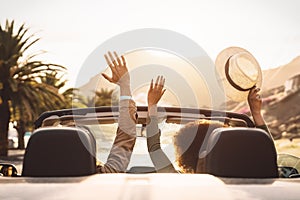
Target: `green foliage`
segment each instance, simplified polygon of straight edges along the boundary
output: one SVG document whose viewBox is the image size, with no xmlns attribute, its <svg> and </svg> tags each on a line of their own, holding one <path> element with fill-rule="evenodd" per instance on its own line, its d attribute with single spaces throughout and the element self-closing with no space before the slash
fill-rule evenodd
<svg viewBox="0 0 300 200">
<path fill-rule="evenodd" d="M 2 126 L 0 124 L 0 143 L 5 146 L 7 138 L 7 129 L 9 121 L 6 119 L 17 121 L 21 124 L 29 124 L 43 112 L 47 110 L 59 109 L 66 107 L 65 98 L 63 95 L 59 94 L 59 89 L 65 85 L 65 81 L 61 81 L 65 70 L 63 66 L 55 64 L 43 62 L 35 59 L 40 53 L 32 54 L 27 53 L 28 49 L 40 39 L 35 37 L 34 34 L 27 36 L 28 29 L 26 28 L 24 24 L 17 28 L 15 26 L 14 21 L 7 21 L 4 27 L 0 25 L 0 100 L 0 111 L 2 111 L 0 118 Z M 7 147 L 0 149 L 0 154 L 5 154 L 5 150 L 7 153 Z M 57 77 L 59 73 L 63 74 Z M 22 132 L 25 128 L 21 128 Z"/>
<path fill-rule="evenodd" d="M 112 104 L 112 96 L 113 90 L 103 89 L 103 87 L 100 91 L 96 91 L 95 94 L 94 102 L 96 107 L 99 106 L 111 106 Z"/>
<path fill-rule="evenodd" d="M 104 106 L 108 106 L 117 105 L 118 99 L 115 99 L 113 94 L 113 90 L 103 89 L 103 88 L 99 91 L 95 91 L 95 95 L 92 97 L 88 97 L 81 95 L 80 94 L 78 89 L 73 89 L 72 100 L 72 107 L 75 108 L 93 107 Z"/>
</svg>

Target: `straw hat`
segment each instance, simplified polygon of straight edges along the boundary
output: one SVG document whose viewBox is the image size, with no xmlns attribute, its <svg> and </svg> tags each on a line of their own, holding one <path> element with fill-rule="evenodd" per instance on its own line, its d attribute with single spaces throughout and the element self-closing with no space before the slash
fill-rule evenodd
<svg viewBox="0 0 300 200">
<path fill-rule="evenodd" d="M 216 59 L 215 64 L 219 82 L 224 88 L 226 96 L 232 100 L 239 102 L 246 100 L 250 89 L 254 87 L 261 87 L 262 81 L 262 72 L 260 67 L 253 55 L 246 50 L 242 48 L 238 47 L 229 47 L 220 52 Z"/>
</svg>

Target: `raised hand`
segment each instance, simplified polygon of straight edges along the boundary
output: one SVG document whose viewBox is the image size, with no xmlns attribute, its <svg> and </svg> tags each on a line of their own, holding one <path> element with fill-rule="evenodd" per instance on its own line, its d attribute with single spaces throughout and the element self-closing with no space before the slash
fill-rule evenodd
<svg viewBox="0 0 300 200">
<path fill-rule="evenodd" d="M 103 73 L 102 72 L 102 76 L 110 82 L 113 83 L 120 85 L 123 84 L 130 84 L 130 78 L 126 64 L 126 62 L 124 56 L 119 57 L 117 53 L 114 50 L 113 54 L 109 51 L 108 53 L 104 55 L 105 58 L 107 63 L 109 66 L 112 72 L 112 77 L 109 77 L 107 74 Z"/>
<path fill-rule="evenodd" d="M 153 78 L 151 81 L 150 87 L 148 91 L 148 107 L 151 107 L 152 105 L 156 105 L 159 101 L 163 95 L 166 90 L 165 88 L 164 90 L 165 78 L 162 76 L 158 76 L 156 80 L 155 84 L 153 84 Z"/>
<path fill-rule="evenodd" d="M 250 90 L 248 96 L 248 102 L 251 112 L 252 116 L 256 126 L 260 126 L 265 125 L 265 122 L 261 112 L 262 104 L 262 100 L 259 94 L 258 93 L 260 90 L 260 88 L 254 88 Z"/>
<path fill-rule="evenodd" d="M 260 88 L 257 88 L 256 87 L 252 88 L 249 92 L 248 97 L 248 102 L 252 115 L 256 114 L 260 114 L 262 106 L 262 100 L 259 94 L 258 93 L 260 90 Z"/>
</svg>

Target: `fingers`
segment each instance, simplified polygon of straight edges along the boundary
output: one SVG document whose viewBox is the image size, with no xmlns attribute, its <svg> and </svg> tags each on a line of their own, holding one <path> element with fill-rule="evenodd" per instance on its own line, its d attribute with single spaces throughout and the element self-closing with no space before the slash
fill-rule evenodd
<svg viewBox="0 0 300 200">
<path fill-rule="evenodd" d="M 255 85 L 254 87 L 249 90 L 249 94 L 248 95 L 249 97 L 252 96 L 255 91 L 256 87 Z"/>
<path fill-rule="evenodd" d="M 104 56 L 106 61 L 110 68 L 114 66 L 113 65 L 110 61 L 107 55 L 105 54 Z"/>
<path fill-rule="evenodd" d="M 160 76 L 158 76 L 155 83 L 155 87 L 157 87 L 159 83 L 160 79 Z"/>
<path fill-rule="evenodd" d="M 116 69 L 112 63 L 110 61 L 107 55 L 105 54 L 104 56 L 106 60 L 106 61 L 110 68 L 113 74 L 118 74 L 117 70 Z"/>
<path fill-rule="evenodd" d="M 120 59 L 117 53 L 115 51 L 113 52 L 117 61 L 117 64 L 120 65 L 122 64 Z"/>
<path fill-rule="evenodd" d="M 257 93 L 256 93 L 255 97 L 257 100 L 261 100 L 261 95 Z"/>
<path fill-rule="evenodd" d="M 165 93 L 166 89 L 164 89 L 165 78 L 162 76 L 158 76 L 155 81 L 155 84 L 152 78 L 152 81 L 151 79 L 150 87 L 148 91 L 148 106 L 151 105 L 157 104 L 160 100 L 164 93 Z"/>
<path fill-rule="evenodd" d="M 257 100 L 260 100 L 261 98 L 259 94 L 257 94 L 256 97 Z"/>
<path fill-rule="evenodd" d="M 160 88 L 158 89 L 162 89 L 164 87 L 165 79 L 163 76 L 158 76 L 155 83 L 155 87 Z"/>
<path fill-rule="evenodd" d="M 107 63 L 110 67 L 117 67 L 122 66 L 121 60 L 117 53 L 114 50 L 113 55 L 109 50 L 108 53 L 104 55 L 105 58 Z M 123 61 L 124 64 L 125 62 L 124 56 L 121 56 Z M 108 54 L 108 57 L 107 55 Z"/>
<path fill-rule="evenodd" d="M 112 78 L 110 77 L 106 74 L 105 73 L 101 73 L 104 78 L 110 82 L 113 82 Z"/>
<path fill-rule="evenodd" d="M 113 63 L 114 67 L 118 66 L 117 65 L 117 63 L 116 59 L 115 59 L 110 51 L 108 51 L 108 54 L 110 58 L 112 63 Z"/>
<path fill-rule="evenodd" d="M 109 50 L 104 56 L 106 61 L 112 72 L 112 77 L 107 76 L 106 74 L 102 74 L 103 77 L 109 81 L 113 83 L 117 83 L 119 80 L 124 74 L 127 70 L 128 69 L 123 69 L 122 67 L 124 67 L 126 68 L 126 64 L 124 56 L 121 56 L 121 59 L 115 51 L 112 54 Z M 123 65 L 122 63 L 123 60 Z"/>
<path fill-rule="evenodd" d="M 162 81 L 162 86 L 164 86 L 165 82 L 165 78 L 163 78 Z"/>
<path fill-rule="evenodd" d="M 154 89 L 153 88 L 153 80 L 152 78 L 150 85 L 150 90 Z"/>
<path fill-rule="evenodd" d="M 112 68 L 113 67 L 126 67 L 126 61 L 124 56 L 122 54 L 121 59 L 120 58 L 116 52 L 115 50 L 113 53 L 113 55 L 109 50 L 104 56 L 108 65 Z"/>
<path fill-rule="evenodd" d="M 126 66 L 126 61 L 123 55 L 121 57 L 123 64 L 123 66 Z"/>
<path fill-rule="evenodd" d="M 254 87 L 249 91 L 249 95 L 247 96 L 252 97 L 256 97 L 258 93 L 260 90 L 260 88 L 257 88 L 256 86 Z"/>
<path fill-rule="evenodd" d="M 260 102 L 262 101 L 261 96 L 258 92 L 260 91 L 260 88 L 255 87 L 253 88 L 249 91 L 248 100 L 249 104 L 251 104 L 251 105 L 256 102 Z"/>
<path fill-rule="evenodd" d="M 165 82 L 165 78 L 163 76 L 159 76 L 156 78 L 155 85 L 153 79 L 151 81 L 149 89 L 151 90 L 155 89 L 158 90 L 162 90 L 164 87 Z"/>
<path fill-rule="evenodd" d="M 159 84 L 159 87 L 161 87 L 161 90 L 164 86 L 165 82 L 165 78 L 162 76 L 161 76 Z"/>
</svg>

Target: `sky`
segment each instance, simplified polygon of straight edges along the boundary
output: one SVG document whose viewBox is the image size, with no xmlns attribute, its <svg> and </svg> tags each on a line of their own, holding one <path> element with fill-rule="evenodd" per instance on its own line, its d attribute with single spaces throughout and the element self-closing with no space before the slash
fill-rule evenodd
<svg viewBox="0 0 300 200">
<path fill-rule="evenodd" d="M 131 30 L 143 28 L 158 28 L 172 30 L 187 36 L 201 46 L 214 61 L 220 50 L 230 46 L 240 46 L 251 52 L 256 58 L 263 69 L 274 68 L 289 62 L 300 54 L 300 15 L 299 11 L 300 1 L 296 0 L 182 0 L 153 0 L 149 1 L 139 0 L 94 0 L 69 0 L 46 0 L 42 1 L 34 0 L 0 0 L 0 24 L 4 24 L 6 19 L 15 20 L 18 25 L 25 23 L 30 29 L 30 33 L 34 33 L 42 39 L 29 51 L 47 50 L 47 53 L 41 58 L 49 62 L 66 66 L 68 70 L 69 85 L 72 86 L 75 77 L 77 77 L 81 67 L 85 60 L 95 48 L 114 36 Z"/>
</svg>

